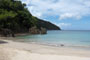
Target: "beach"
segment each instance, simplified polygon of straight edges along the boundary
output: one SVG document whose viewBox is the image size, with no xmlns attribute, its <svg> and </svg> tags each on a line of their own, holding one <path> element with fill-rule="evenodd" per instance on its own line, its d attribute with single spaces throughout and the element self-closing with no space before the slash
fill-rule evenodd
<svg viewBox="0 0 90 60">
<path fill-rule="evenodd" d="M 64 47 L 57 47 L 42 45 L 34 43 L 29 44 L 27 43 L 18 42 L 14 42 L 10 40 L 4 40 L 0 39 L 0 41 L 3 43 L 0 43 L 0 60 L 90 60 L 90 51 L 89 50 L 75 49 Z"/>
<path fill-rule="evenodd" d="M 0 60 L 90 60 L 90 0 L 0 0 Z"/>
</svg>

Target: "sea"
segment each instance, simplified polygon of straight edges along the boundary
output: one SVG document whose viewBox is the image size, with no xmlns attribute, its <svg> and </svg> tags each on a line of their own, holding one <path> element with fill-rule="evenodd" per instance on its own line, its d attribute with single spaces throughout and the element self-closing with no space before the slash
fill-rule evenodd
<svg viewBox="0 0 90 60">
<path fill-rule="evenodd" d="M 77 30 L 79 31 L 75 30 L 66 30 L 68 31 L 62 30 L 64 31 L 60 30 L 51 30 L 46 33 L 48 34 L 43 34 L 31 35 L 19 36 L 15 37 L 20 40 L 15 40 L 19 42 L 32 43 L 44 44 L 45 45 L 58 46 L 59 47 L 60 46 L 73 47 L 80 47 L 87 48 L 85 47 L 90 48 L 90 31 L 88 30 Z"/>
</svg>

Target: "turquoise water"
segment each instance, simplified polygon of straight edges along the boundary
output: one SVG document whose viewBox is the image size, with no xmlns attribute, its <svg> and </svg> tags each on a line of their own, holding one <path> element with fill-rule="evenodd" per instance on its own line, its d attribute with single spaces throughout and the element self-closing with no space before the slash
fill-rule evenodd
<svg viewBox="0 0 90 60">
<path fill-rule="evenodd" d="M 66 46 L 85 46 L 90 47 L 90 31 L 48 31 L 48 33 L 44 35 L 33 35 L 19 36 L 15 38 L 22 39 L 17 41 L 30 43 L 32 42 L 37 43 L 46 44 L 57 45 L 64 44 Z"/>
</svg>

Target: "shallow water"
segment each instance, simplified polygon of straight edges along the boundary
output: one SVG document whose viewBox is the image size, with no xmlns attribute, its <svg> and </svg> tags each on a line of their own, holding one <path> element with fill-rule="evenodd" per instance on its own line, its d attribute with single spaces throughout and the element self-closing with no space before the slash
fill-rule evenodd
<svg viewBox="0 0 90 60">
<path fill-rule="evenodd" d="M 86 47 L 90 47 L 90 31 L 58 31 L 54 30 L 52 31 L 48 31 L 48 33 L 44 35 L 38 34 L 40 35 L 31 35 L 19 36 L 15 38 L 19 39 L 21 39 L 16 41 L 22 42 L 31 43 L 31 42 L 44 44 L 53 45 L 59 46 L 59 45 L 63 44 L 65 46 L 73 46 L 78 47 L 76 46 L 80 47 L 78 46 Z"/>
</svg>

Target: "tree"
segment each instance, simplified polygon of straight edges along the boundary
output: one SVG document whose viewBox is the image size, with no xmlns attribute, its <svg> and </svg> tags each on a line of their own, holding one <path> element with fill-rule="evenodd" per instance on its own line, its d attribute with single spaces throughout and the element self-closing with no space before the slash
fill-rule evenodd
<svg viewBox="0 0 90 60">
<path fill-rule="evenodd" d="M 27 30 L 33 26 L 36 25 L 37 18 L 36 20 L 31 14 L 26 7 L 26 4 L 22 4 L 22 2 L 21 1 L 7 0 L 0 0 L 0 28 L 5 28 L 10 29 L 15 32 L 21 32 L 20 29 L 22 30 L 23 27 L 26 31 Z"/>
</svg>

